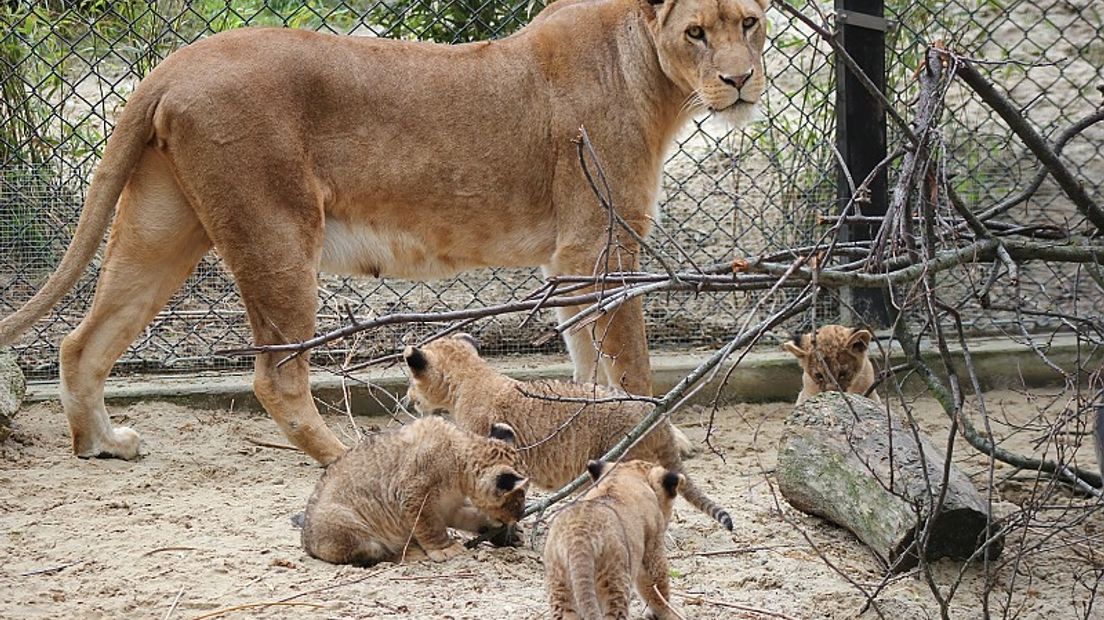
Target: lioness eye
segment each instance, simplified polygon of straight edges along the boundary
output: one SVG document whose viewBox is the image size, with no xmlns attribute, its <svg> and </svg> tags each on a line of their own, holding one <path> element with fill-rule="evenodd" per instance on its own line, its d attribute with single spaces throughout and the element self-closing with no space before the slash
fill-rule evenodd
<svg viewBox="0 0 1104 620">
<path fill-rule="evenodd" d="M 758 19 L 754 17 L 748 17 L 743 19 L 742 25 L 745 30 L 750 30 L 758 23 Z"/>
<path fill-rule="evenodd" d="M 705 36 L 704 30 L 699 26 L 690 26 L 686 31 L 686 35 L 690 38 L 696 40 L 704 40 Z"/>
</svg>

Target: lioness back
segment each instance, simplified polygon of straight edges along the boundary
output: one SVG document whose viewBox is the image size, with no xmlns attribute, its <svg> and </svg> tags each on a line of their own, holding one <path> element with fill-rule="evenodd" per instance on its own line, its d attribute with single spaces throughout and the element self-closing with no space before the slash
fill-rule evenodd
<svg viewBox="0 0 1104 620">
<path fill-rule="evenodd" d="M 498 372 L 479 356 L 474 340 L 466 334 L 435 340 L 422 348 L 408 348 L 403 355 L 412 375 L 407 395 L 418 410 L 424 412 L 448 410 L 458 425 L 480 435 L 499 422 L 510 425 L 517 433 L 522 470 L 539 488 L 558 489 L 583 473 L 589 461 L 601 457 L 651 412 L 652 404 L 643 401 L 625 400 L 628 396 L 624 392 L 600 385 L 558 381 L 517 381 Z M 683 467 L 672 426 L 664 420 L 640 439 L 625 455 L 625 459 L 644 459 L 681 473 Z M 731 530 L 732 518 L 689 479 L 681 489 L 687 501 Z"/>
<path fill-rule="evenodd" d="M 447 536 L 447 526 L 473 530 L 516 521 L 523 508 L 526 482 L 515 468 L 518 460 L 511 429 L 502 424 L 479 437 L 439 418 L 423 418 L 401 428 L 369 436 L 325 470 L 307 505 L 301 537 L 304 548 L 313 557 L 339 564 L 369 565 L 382 561 L 396 561 L 420 551 L 437 561 L 461 553 L 462 547 Z"/>
</svg>

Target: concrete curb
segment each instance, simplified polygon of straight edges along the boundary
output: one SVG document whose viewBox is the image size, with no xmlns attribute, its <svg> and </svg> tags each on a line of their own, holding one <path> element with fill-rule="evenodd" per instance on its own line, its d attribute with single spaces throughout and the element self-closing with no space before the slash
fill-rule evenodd
<svg viewBox="0 0 1104 620">
<path fill-rule="evenodd" d="M 109 379 L 105 392 L 105 400 L 116 405 L 152 400 L 173 402 L 199 408 L 262 410 L 252 391 L 252 373 L 208 373 L 197 375 L 165 376 L 141 375 Z M 719 396 L 720 403 L 794 401 L 800 388 L 800 370 L 791 355 L 779 351 L 759 350 L 748 354 L 729 378 Z M 1027 347 L 1004 337 L 971 340 L 970 351 L 985 390 L 1013 386 L 1040 387 L 1064 384 L 1063 377 L 1045 364 Z M 375 370 L 368 374 L 356 374 L 358 381 L 348 381 L 351 409 L 358 415 L 381 415 L 393 406 L 394 399 L 405 392 L 407 381 L 400 369 L 394 367 L 388 370 Z M 497 359 L 495 365 L 508 374 L 520 379 L 570 379 L 573 370 L 568 362 L 548 363 L 548 357 L 527 357 L 518 356 Z M 653 356 L 653 380 L 656 394 L 666 392 L 706 358 L 706 353 L 677 354 L 658 353 Z M 1079 349 L 1074 335 L 1064 335 L 1047 340 L 1046 353 L 1055 364 L 1069 372 L 1101 363 L 1101 354 L 1087 360 L 1089 350 Z M 332 373 L 315 370 L 312 385 L 315 398 L 328 403 L 341 403 L 344 397 L 342 378 Z M 28 384 L 26 403 L 58 399 L 58 384 L 54 382 Z M 697 402 L 711 402 L 730 368 L 729 363 L 692 399 Z M 895 347 L 890 357 L 892 363 L 903 361 L 901 351 Z M 911 390 L 922 390 L 917 379 L 906 386 Z M 962 358 L 960 350 L 953 351 L 961 370 Z M 935 354 L 929 350 L 924 355 L 935 362 Z"/>
</svg>

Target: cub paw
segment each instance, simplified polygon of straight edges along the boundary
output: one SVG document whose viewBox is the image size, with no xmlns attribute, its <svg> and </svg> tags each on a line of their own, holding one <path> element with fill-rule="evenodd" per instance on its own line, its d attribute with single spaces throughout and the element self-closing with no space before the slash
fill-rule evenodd
<svg viewBox="0 0 1104 620">
<path fill-rule="evenodd" d="M 511 525 L 502 525 L 492 526 L 480 531 L 479 534 L 495 547 L 516 547 L 522 545 L 522 537 L 524 533 L 518 525 L 513 524 Z"/>
<path fill-rule="evenodd" d="M 435 562 L 444 562 L 451 558 L 464 553 L 464 548 L 459 542 L 455 542 L 442 549 L 427 549 L 426 552 L 429 558 Z"/>
<path fill-rule="evenodd" d="M 650 607 L 644 615 L 645 620 L 674 620 L 678 617 L 671 611 L 666 610 L 658 611 Z"/>
</svg>

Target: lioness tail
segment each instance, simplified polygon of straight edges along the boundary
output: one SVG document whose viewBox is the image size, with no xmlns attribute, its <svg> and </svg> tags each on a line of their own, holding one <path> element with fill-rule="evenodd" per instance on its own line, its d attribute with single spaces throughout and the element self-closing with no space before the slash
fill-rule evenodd
<svg viewBox="0 0 1104 620">
<path fill-rule="evenodd" d="M 130 98 L 106 146 L 104 158 L 97 169 L 87 192 L 85 203 L 72 239 L 60 262 L 43 287 L 33 295 L 31 299 L 14 313 L 0 321 L 0 346 L 11 344 L 34 323 L 48 312 L 76 283 L 92 260 L 113 218 L 115 207 L 124 187 L 138 163 L 153 132 L 153 115 L 161 94 L 139 89 Z"/>
</svg>

